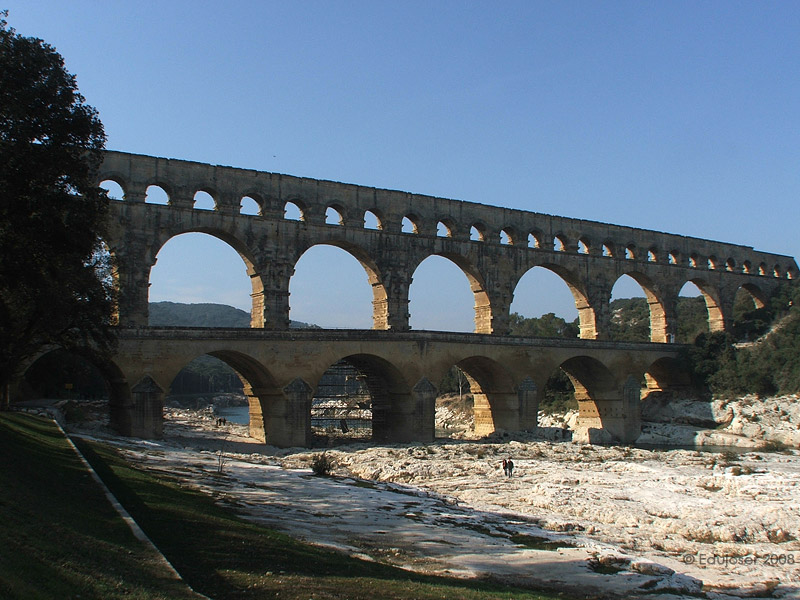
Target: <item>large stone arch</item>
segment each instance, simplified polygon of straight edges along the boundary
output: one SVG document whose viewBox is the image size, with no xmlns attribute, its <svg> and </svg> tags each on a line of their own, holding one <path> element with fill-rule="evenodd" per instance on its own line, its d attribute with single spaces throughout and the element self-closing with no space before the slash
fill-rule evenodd
<svg viewBox="0 0 800 600">
<path fill-rule="evenodd" d="M 592 443 L 628 443 L 633 441 L 639 436 L 641 427 L 640 382 L 636 377 L 630 376 L 624 381 L 619 381 L 615 375 L 605 364 L 593 357 L 582 355 L 573 357 L 563 362 L 560 367 L 569 377 L 573 385 L 579 408 L 579 416 L 573 440 Z"/>
<path fill-rule="evenodd" d="M 726 324 L 727 316 L 723 308 L 723 302 L 719 290 L 705 279 L 701 277 L 693 277 L 681 282 L 681 289 L 687 283 L 693 283 L 700 291 L 705 302 L 708 313 L 709 332 L 726 331 Z"/>
<path fill-rule="evenodd" d="M 342 239 L 328 239 L 306 244 L 298 244 L 290 260 L 292 265 L 291 274 L 293 275 L 298 262 L 308 251 L 317 246 L 330 246 L 338 248 L 346 252 L 358 261 L 366 273 L 368 283 L 372 291 L 373 301 L 372 299 L 373 311 L 372 317 L 373 323 L 373 329 L 385 330 L 390 328 L 389 304 L 387 291 L 380 268 L 366 249 L 359 245 Z M 287 280 L 287 294 L 289 283 Z"/>
<path fill-rule="evenodd" d="M 660 287 L 647 275 L 639 271 L 634 270 L 621 273 L 614 284 L 624 275 L 631 277 L 642 289 L 649 307 L 650 323 L 650 341 L 657 343 L 667 343 L 670 339 L 670 334 L 674 328 L 673 322 L 675 317 L 668 309 L 664 295 Z"/>
<path fill-rule="evenodd" d="M 644 374 L 646 389 L 645 393 L 649 396 L 654 394 L 663 395 L 671 395 L 677 393 L 691 393 L 692 383 L 690 375 L 682 361 L 671 357 L 663 357 L 650 364 Z"/>
<path fill-rule="evenodd" d="M 372 439 L 377 442 L 388 443 L 398 443 L 414 441 L 433 441 L 433 424 L 435 405 L 435 389 L 432 395 L 428 389 L 418 389 L 419 385 L 412 387 L 397 366 L 385 358 L 372 354 L 361 353 L 342 356 L 336 362 L 343 361 L 351 365 L 364 377 L 372 402 Z"/>
<path fill-rule="evenodd" d="M 479 268 L 467 256 L 451 251 L 430 252 L 409 262 L 409 271 L 412 279 L 415 272 L 422 262 L 431 256 L 439 256 L 448 260 L 456 265 L 464 273 L 474 297 L 474 311 L 475 333 L 491 334 L 493 330 L 493 311 L 491 299 L 487 289 L 486 278 Z"/>
<path fill-rule="evenodd" d="M 568 288 L 574 300 L 578 315 L 581 339 L 598 339 L 597 319 L 595 310 L 590 301 L 586 287 L 580 277 L 573 271 L 561 265 L 554 263 L 544 262 L 539 264 L 529 265 L 513 281 L 515 295 L 519 283 L 526 274 L 538 267 L 544 268 L 558 276 Z"/>
<path fill-rule="evenodd" d="M 758 309 L 763 308 L 766 306 L 768 299 L 768 294 L 763 291 L 760 286 L 746 282 L 739 286 L 737 293 L 742 290 L 749 294 L 753 301 L 754 307 Z"/>
<path fill-rule="evenodd" d="M 516 431 L 521 430 L 519 397 L 511 373 L 497 361 L 487 357 L 475 355 L 464 358 L 455 363 L 467 378 L 474 401 L 474 411 L 475 433 L 479 435 L 488 435 L 497 430 Z"/>
<path fill-rule="evenodd" d="M 252 304 L 251 309 L 251 327 L 261 328 L 265 326 L 264 296 L 265 292 L 265 285 L 258 259 L 247 244 L 234 233 L 214 227 L 195 226 L 171 228 L 162 235 L 156 237 L 153 243 L 148 245 L 148 255 L 147 282 L 149 286 L 151 280 L 152 270 L 156 263 L 158 255 L 167 244 L 184 234 L 197 233 L 208 235 L 217 239 L 229 246 L 238 254 L 245 266 L 247 274 L 250 279 Z"/>
<path fill-rule="evenodd" d="M 242 382 L 249 409 L 249 432 L 251 437 L 262 442 L 267 441 L 273 442 L 273 438 L 280 440 L 284 433 L 285 424 L 280 417 L 286 413 L 286 398 L 270 372 L 256 359 L 246 354 L 226 349 L 205 352 L 207 354 L 223 361 L 235 371 Z"/>
<path fill-rule="evenodd" d="M 99 371 L 105 381 L 109 396 L 109 420 L 111 427 L 123 434 L 147 438 L 160 437 L 161 433 L 160 425 L 154 428 L 139 410 L 137 415 L 126 375 L 117 363 L 107 355 L 88 347 L 65 349 L 60 346 L 47 346 L 24 362 L 11 383 L 10 398 L 14 401 L 23 397 L 22 385 L 26 373 L 38 360 L 56 351 L 64 351 L 78 356 L 90 363 Z"/>
</svg>

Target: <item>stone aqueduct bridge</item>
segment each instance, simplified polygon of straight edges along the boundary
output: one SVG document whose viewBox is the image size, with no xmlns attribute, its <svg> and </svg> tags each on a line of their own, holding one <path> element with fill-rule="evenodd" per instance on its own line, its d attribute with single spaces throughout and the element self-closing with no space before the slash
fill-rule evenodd
<svg viewBox="0 0 800 600">
<path fill-rule="evenodd" d="M 645 230 L 400 192 L 270 173 L 108 151 L 97 182 L 114 181 L 123 188 L 124 200 L 112 202 L 106 241 L 116 260 L 119 295 L 120 346 L 104 367 L 111 383 L 113 421 L 124 434 L 160 436 L 163 394 L 180 369 L 197 356 L 207 353 L 225 360 L 243 377 L 251 408 L 251 434 L 278 446 L 307 445 L 310 441 L 310 404 L 319 378 L 329 366 L 344 358 L 366 375 L 373 401 L 373 437 L 382 441 L 432 441 L 435 386 L 453 364 L 467 373 L 474 396 L 477 432 L 535 428 L 538 396 L 550 374 L 560 367 L 573 379 L 580 407 L 579 426 L 585 439 L 599 434 L 627 442 L 638 437 L 640 384 L 644 379 L 651 390 L 665 390 L 686 382 L 676 365 L 678 348 L 670 342 L 675 332 L 678 293 L 686 282 L 694 282 L 706 298 L 710 330 L 724 330 L 731 323 L 735 294 L 743 287 L 759 306 L 781 281 L 798 277 L 794 259 L 736 245 Z M 150 272 L 159 251 L 172 237 L 189 232 L 209 233 L 232 246 L 243 259 L 252 283 L 251 330 L 148 328 L 148 293 Z M 289 330 L 289 282 L 300 255 L 316 244 L 334 245 L 352 254 L 365 269 L 373 291 L 373 329 L 364 331 Z M 447 334 L 409 331 L 409 289 L 415 268 L 431 254 L 448 258 L 464 271 L 475 298 L 475 334 Z M 580 340 L 545 340 L 508 337 L 509 312 L 516 284 L 527 271 L 538 265 L 559 274 L 572 292 L 580 316 Z M 610 318 L 609 301 L 614 282 L 627 273 L 643 287 L 651 309 L 651 344 L 624 344 L 607 341 Z M 170 200 L 167 205 L 145 203 L 148 186 L 162 187 Z M 198 190 L 212 195 L 215 210 L 195 209 L 193 200 Z M 258 203 L 259 215 L 241 215 L 241 203 L 246 196 Z M 301 220 L 285 219 L 287 202 L 300 209 Z M 374 214 L 378 229 L 365 228 L 365 214 Z M 339 224 L 325 223 L 331 209 L 339 216 Z M 413 224 L 413 232 L 403 232 L 403 222 Z"/>
</svg>

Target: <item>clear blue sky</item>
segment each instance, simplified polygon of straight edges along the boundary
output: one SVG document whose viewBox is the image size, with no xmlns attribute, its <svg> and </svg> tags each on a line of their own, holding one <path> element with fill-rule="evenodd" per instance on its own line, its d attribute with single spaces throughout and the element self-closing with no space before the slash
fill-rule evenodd
<svg viewBox="0 0 800 600">
<path fill-rule="evenodd" d="M 22 34 L 44 38 L 61 52 L 88 102 L 99 109 L 111 149 L 363 184 L 752 245 L 757 249 L 797 256 L 800 188 L 800 2 L 780 2 L 534 2 L 345 2 L 55 1 L 7 0 L 8 22 Z M 185 239 L 167 244 L 152 275 L 151 300 L 227 302 L 247 309 L 250 289 L 239 257 L 225 246 Z M 371 293 L 356 261 L 316 248 L 301 260 L 292 287 L 292 318 L 333 326 L 369 326 Z M 433 261 L 424 263 L 412 287 L 412 326 L 433 329 L 471 329 L 471 296 L 461 273 Z M 520 289 L 513 308 L 530 316 L 552 311 L 573 318 L 567 289 L 542 275 Z M 340 269 L 339 278 L 352 283 L 330 288 L 310 282 Z"/>
</svg>

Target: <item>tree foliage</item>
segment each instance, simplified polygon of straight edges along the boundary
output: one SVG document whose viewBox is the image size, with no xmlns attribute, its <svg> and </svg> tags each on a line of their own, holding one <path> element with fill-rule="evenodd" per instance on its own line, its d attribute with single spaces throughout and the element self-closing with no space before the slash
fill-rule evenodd
<svg viewBox="0 0 800 600">
<path fill-rule="evenodd" d="M 6 12 L 0 13 L 0 258 L 0 385 L 6 400 L 7 384 L 23 362 L 48 344 L 68 348 L 81 346 L 108 347 L 113 342 L 107 326 L 111 323 L 113 305 L 110 258 L 100 241 L 108 200 L 105 192 L 94 184 L 105 141 L 105 132 L 95 109 L 86 104 L 77 87 L 75 77 L 66 71 L 62 57 L 50 46 L 39 39 L 20 36 L 5 22 Z"/>
<path fill-rule="evenodd" d="M 578 338 L 580 330 L 577 320 L 570 323 L 552 313 L 545 314 L 540 317 L 527 318 L 517 313 L 511 313 L 509 322 L 510 326 L 510 334 L 516 336 L 558 338 Z"/>
<path fill-rule="evenodd" d="M 733 397 L 749 394 L 762 395 L 800 393 L 800 286 L 787 284 L 777 289 L 764 308 L 745 310 L 736 311 L 732 334 L 717 332 L 698 336 L 687 355 L 687 361 L 697 385 L 707 388 L 716 396 Z M 757 332 L 765 332 L 760 338 L 750 341 Z"/>
</svg>

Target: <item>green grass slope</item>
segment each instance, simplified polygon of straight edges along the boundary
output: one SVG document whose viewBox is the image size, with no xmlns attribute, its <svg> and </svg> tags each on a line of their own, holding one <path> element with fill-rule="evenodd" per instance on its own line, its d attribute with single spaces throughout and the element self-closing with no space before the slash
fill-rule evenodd
<svg viewBox="0 0 800 600">
<path fill-rule="evenodd" d="M 76 444 L 120 501 L 193 589 L 217 600 L 276 598 L 292 600 L 358 599 L 553 599 L 565 596 L 507 587 L 490 581 L 475 581 L 422 575 L 309 545 L 241 518 L 215 504 L 208 496 L 186 489 L 162 476 L 156 477 L 129 464 L 112 447 L 76 439 Z M 72 598 L 193 598 L 191 591 L 173 579 L 129 532 L 55 426 L 46 420 L 17 413 L 0 413 L 0 448 L 4 463 L 0 476 L 3 493 L 0 502 L 0 594 L 3 599 Z"/>
<path fill-rule="evenodd" d="M 198 598 L 186 586 L 172 575 L 151 550 L 135 538 L 128 527 L 115 511 L 59 430 L 51 421 L 19 413 L 0 413 L 0 491 L 0 598 L 27 600 L 62 598 L 103 599 L 183 599 Z"/>
</svg>

